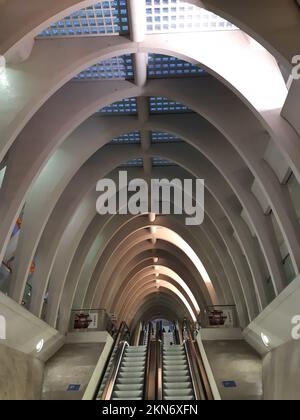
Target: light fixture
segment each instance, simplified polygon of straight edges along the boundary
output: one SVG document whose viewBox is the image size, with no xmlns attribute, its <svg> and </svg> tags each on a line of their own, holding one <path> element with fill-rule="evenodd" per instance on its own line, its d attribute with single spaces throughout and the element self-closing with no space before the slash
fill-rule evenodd
<svg viewBox="0 0 300 420">
<path fill-rule="evenodd" d="M 154 223 L 156 219 L 156 214 L 154 213 L 149 213 L 149 221 L 152 223 Z"/>
<path fill-rule="evenodd" d="M 44 339 L 42 339 L 37 343 L 36 348 L 37 353 L 40 353 L 42 350 L 44 346 Z"/>
<path fill-rule="evenodd" d="M 157 258 L 156 256 L 153 260 L 155 264 L 157 264 L 159 260 L 158 256 Z"/>
<path fill-rule="evenodd" d="M 157 273 L 154 275 L 158 278 L 159 277 L 159 273 Z"/>
<path fill-rule="evenodd" d="M 262 341 L 265 346 L 265 347 L 269 348 L 270 346 L 270 340 L 268 336 L 267 336 L 263 333 L 261 333 L 261 337 Z"/>
</svg>

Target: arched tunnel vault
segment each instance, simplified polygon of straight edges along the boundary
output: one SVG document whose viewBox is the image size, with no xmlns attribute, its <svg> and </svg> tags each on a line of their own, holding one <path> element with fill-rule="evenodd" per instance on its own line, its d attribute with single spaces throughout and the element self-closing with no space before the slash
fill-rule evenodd
<svg viewBox="0 0 300 420">
<path fill-rule="evenodd" d="M 14 71 L 7 67 L 7 80 L 11 87 L 11 92 L 14 97 L 14 106 L 8 119 L 1 122 L 0 129 L 6 134 L 1 143 L 0 154 L 0 161 L 26 124 L 45 102 L 69 80 L 91 65 L 116 56 L 141 52 L 151 52 L 175 56 L 188 62 L 197 63 L 223 82 L 245 101 L 256 113 L 271 131 L 278 132 L 277 124 L 284 129 L 288 127 L 280 116 L 280 111 L 288 94 L 280 71 L 274 58 L 268 53 L 252 47 L 249 39 L 240 31 L 235 31 L 224 34 L 220 33 L 204 32 L 189 34 L 174 34 L 167 38 L 162 35 L 148 35 L 142 43 L 133 42 L 124 37 L 117 36 L 107 39 L 108 37 L 71 40 L 66 39 L 37 42 L 29 59 L 13 67 L 25 75 L 17 83 Z M 271 109 L 273 114 L 271 119 L 268 113 Z M 224 50 L 228 56 L 224 59 Z M 291 135 L 291 143 L 295 144 Z M 68 56 L 64 53 L 68 49 Z M 281 143 L 279 135 L 278 142 Z"/>
<path fill-rule="evenodd" d="M 131 146 L 130 149 L 132 149 Z M 104 155 L 104 157 L 105 157 L 105 156 Z"/>
<path fill-rule="evenodd" d="M 230 21 L 254 38 L 273 54 L 288 71 L 291 66 L 291 58 L 297 51 L 298 45 L 296 41 L 300 35 L 299 21 L 297 19 L 297 5 L 292 2 L 287 3 L 283 0 L 279 0 L 275 3 L 271 0 L 263 1 L 257 0 L 245 1 L 241 8 L 239 0 L 224 2 L 220 0 L 184 0 L 186 2 L 206 9 Z M 27 0 L 27 7 L 21 10 L 15 7 L 17 0 L 11 0 L 5 7 L 6 13 L 1 16 L 1 35 L 0 54 L 5 55 L 9 62 L 21 59 L 19 51 L 22 45 L 32 39 L 52 22 L 58 21 L 68 15 L 98 2 L 100 0 L 62 0 L 58 3 L 48 0 L 44 0 L 43 7 L 37 9 L 34 0 Z M 32 19 L 34 9 L 35 19 Z"/>
<path fill-rule="evenodd" d="M 101 302 L 106 302 L 107 300 L 106 294 L 104 292 L 105 283 L 104 282 L 105 277 L 104 276 L 105 272 L 103 268 L 102 274 L 99 272 L 97 272 L 97 276 L 94 277 L 97 282 L 101 275 L 101 280 L 103 287 L 99 289 L 98 296 L 103 296 L 103 301 Z M 185 233 L 186 229 L 181 227 L 181 229 L 179 224 L 174 230 L 177 230 L 177 232 L 180 232 L 183 237 L 186 237 Z M 108 261 L 107 267 L 108 265 L 108 271 L 111 272 L 111 281 L 113 278 L 117 278 L 116 271 L 113 273 Z M 102 269 L 105 260 L 107 260 L 105 255 L 99 263 L 99 267 Z M 232 283 L 231 288 L 238 290 L 238 278 L 236 283 L 234 288 Z M 194 229 L 194 234 L 201 238 L 200 233 L 197 228 L 196 232 Z M 164 217 L 160 218 L 163 220 L 162 226 L 168 226 L 166 222 Z M 236 278 L 236 273 L 234 276 L 234 269 L 232 274 L 231 272 L 230 282 L 232 278 Z M 188 241 L 193 247 L 193 242 L 192 238 L 189 238 Z M 115 254 L 121 255 L 121 251 L 118 249 Z M 124 256 L 124 261 L 128 261 L 128 256 Z M 112 244 L 111 251 L 113 251 L 115 244 Z M 93 302 L 98 303 L 97 299 L 94 298 Z M 129 247 L 130 242 L 127 240 L 127 246 Z M 148 235 L 150 240 L 153 235 Z M 111 255 L 109 250 L 106 255 Z M 88 304 L 89 300 L 86 300 L 85 303 Z M 95 290 L 94 286 L 92 286 L 92 290 Z M 110 284 L 109 279 L 106 283 Z M 116 244 L 120 241 L 116 240 Z M 197 247 L 196 242 L 194 247 Z M 122 269 L 121 272 L 122 274 L 124 269 Z M 172 228 L 171 224 L 168 225 Z M 111 256 L 112 259 L 115 256 Z M 200 229 L 202 230 L 202 225 Z M 135 248 L 135 252 L 137 251 Z"/>
<path fill-rule="evenodd" d="M 238 0 L 191 0 L 187 2 L 205 7 L 235 23 L 242 31 L 144 35 L 144 39 L 137 40 L 132 29 L 132 11 L 129 11 L 129 36 L 33 40 L 33 36 L 57 18 L 95 3 L 91 1 L 64 0 L 43 10 L 39 6 L 33 9 L 34 0 L 28 0 L 28 8 L 21 8 L 13 23 L 9 25 L 17 0 L 5 2 L 0 18 L 0 54 L 6 54 L 7 64 L 0 82 L 0 169 L 6 168 L 0 191 L 0 256 L 2 260 L 16 220 L 26 203 L 19 243 L 10 283 L 9 296 L 21 304 L 32 260 L 37 266 L 32 278 L 31 312 L 41 318 L 45 297 L 47 293 L 46 322 L 64 333 L 67 329 L 71 308 L 80 305 L 103 307 L 134 325 L 141 319 L 160 313 L 158 302 L 163 302 L 165 316 L 191 316 L 190 306 L 195 307 L 193 296 L 200 307 L 223 302 L 236 305 L 241 326 L 247 326 L 289 283 L 283 263 L 285 251 L 292 270 L 298 276 L 300 268 L 299 220 L 285 181 L 292 171 L 300 183 L 299 121 L 295 108 L 300 92 L 298 80 L 286 85 L 300 32 L 299 9 L 294 2 L 246 1 L 243 8 Z M 96 194 L 95 185 L 99 178 L 109 176 L 115 179 L 118 167 L 131 159 L 142 157 L 143 170 L 129 170 L 132 178 L 143 171 L 146 177 L 204 178 L 206 182 L 205 222 L 199 227 L 186 227 L 182 216 L 157 216 L 155 222 L 150 222 L 147 215 L 137 217 L 116 215 L 100 217 L 95 210 Z M 170 55 L 201 67 L 206 73 L 200 78 L 148 80 L 138 86 L 141 76 L 134 64 L 134 81 L 121 80 L 75 83 L 71 78 L 90 65 L 109 58 L 132 54 L 134 60 L 149 53 Z M 174 115 L 142 115 L 141 108 L 151 96 L 169 98 L 186 106 L 195 113 Z M 99 115 L 98 110 L 124 98 L 137 98 L 137 116 L 110 119 Z M 196 252 L 207 271 L 212 283 L 207 282 L 196 266 L 174 239 L 167 238 L 167 228 L 179 235 Z M 109 145 L 113 138 L 136 130 L 140 132 L 140 145 Z M 150 132 L 156 130 L 185 140 L 174 144 L 153 144 Z M 161 291 L 151 278 L 153 253 L 169 271 L 160 274 Z M 154 169 L 156 157 L 167 160 L 173 166 Z M 171 271 L 182 278 L 190 290 L 179 284 Z M 127 308 L 123 301 L 132 296 L 132 305 Z M 280 156 L 284 165 L 285 177 L 280 172 Z M 254 42 L 248 35 L 260 42 L 266 49 Z M 273 150 L 277 158 L 269 157 Z"/>
<path fill-rule="evenodd" d="M 79 183 L 75 182 L 74 187 L 74 195 L 75 193 L 75 187 L 76 189 L 76 199 L 80 198 L 80 196 L 78 193 L 78 184 Z M 64 212 L 66 212 L 66 207 L 68 207 L 69 206 L 65 203 L 60 206 L 64 209 Z M 63 224 L 64 224 L 64 220 L 62 221 L 61 219 L 60 224 L 62 224 L 62 228 L 63 232 L 65 227 Z M 126 149 L 133 150 L 137 151 L 135 147 L 132 148 L 132 147 L 127 148 L 127 146 Z M 105 155 L 104 153 L 104 157 L 102 154 L 102 158 L 105 162 L 107 160 Z M 57 229 L 59 224 L 56 220 L 54 223 Z M 219 179 L 215 181 L 220 185 L 220 181 Z M 128 155 L 128 159 L 129 158 L 135 155 Z M 49 229 L 50 233 L 52 233 L 53 229 Z M 197 167 L 199 163 L 199 158 L 197 161 Z M 49 248 L 48 251 L 47 257 L 49 257 Z M 70 217 L 66 217 L 67 221 Z M 45 242 L 49 243 L 49 239 Z M 55 245 L 55 250 L 57 250 L 57 248 Z M 100 175 L 96 177 L 98 178 L 101 174 Z M 82 180 L 81 174 L 80 177 Z M 209 177 L 210 179 L 212 178 L 210 177 Z M 223 201 L 226 202 L 226 200 Z M 76 184 L 76 188 L 75 186 Z"/>
<path fill-rule="evenodd" d="M 229 121 L 224 120 L 224 107 L 222 103 L 214 102 L 213 104 L 210 98 L 214 98 L 206 85 L 205 90 L 205 97 L 202 90 L 203 106 L 195 104 L 193 108 L 201 113 L 219 128 L 234 146 L 238 150 L 240 150 L 252 172 L 257 176 L 263 187 L 263 190 L 270 199 L 280 227 L 286 238 L 286 242 L 290 252 L 294 266 L 297 272 L 299 264 L 298 257 L 299 241 L 294 228 L 296 226 L 295 215 L 293 208 L 290 204 L 290 199 L 286 191 L 280 186 L 271 170 L 267 166 L 261 159 L 264 151 L 267 146 L 268 136 L 265 135 L 253 117 L 247 120 L 241 113 L 241 106 L 235 105 L 236 112 L 230 113 L 232 119 L 239 111 L 239 115 L 240 126 L 237 126 L 236 121 Z M 71 177 L 75 175 L 76 170 L 84 161 L 88 156 L 97 150 L 96 148 L 92 149 L 94 145 L 99 149 L 99 130 L 103 130 L 102 133 L 104 143 L 108 141 L 115 135 L 117 135 L 117 131 L 111 131 L 106 140 L 105 133 L 107 129 L 105 126 L 108 125 L 108 120 L 104 118 L 104 127 L 101 127 L 99 119 L 90 120 L 85 124 L 67 141 L 65 146 L 53 156 L 51 168 L 51 162 L 42 174 L 31 192 L 27 198 L 29 203 L 33 203 L 32 206 L 36 206 L 36 197 L 38 193 L 41 198 L 40 192 L 41 188 L 47 188 L 48 171 L 54 168 L 57 172 L 56 176 L 58 185 L 57 188 L 57 194 L 61 194 L 62 189 L 66 186 Z M 175 133 L 194 145 L 200 141 L 195 135 L 201 128 L 206 134 L 208 140 L 211 135 L 217 143 L 213 143 L 217 151 L 217 145 L 222 143 L 221 135 L 213 131 L 209 125 L 205 125 L 204 121 L 197 121 L 197 117 L 185 116 L 186 120 L 186 124 L 179 125 L 174 116 L 168 116 L 163 122 L 161 117 L 151 116 L 147 128 L 151 129 L 156 128 Z M 14 197 L 15 208 L 8 207 L 11 200 L 6 195 L 15 188 L 17 188 L 17 197 L 20 186 L 24 187 L 25 181 L 33 171 L 33 167 L 24 174 L 25 178 L 22 178 L 22 182 L 17 183 L 17 179 L 12 174 L 8 166 L 7 179 L 11 181 L 4 185 L 0 192 L 3 198 L 3 217 L 10 217 L 10 220 L 3 224 L 2 228 L 6 228 L 10 227 L 18 213 L 20 207 L 25 200 L 24 191 L 22 200 L 17 205 Z M 76 155 L 76 151 L 80 154 L 80 136 L 84 136 L 88 135 L 91 139 L 90 143 L 91 149 L 87 148 L 80 163 L 78 159 L 74 161 L 70 161 L 70 166 L 66 165 L 60 166 L 60 160 L 64 157 L 66 153 L 69 153 L 73 160 Z M 124 122 L 124 129 L 120 129 L 119 134 L 126 131 L 131 131 L 139 127 L 133 125 L 137 120 L 133 117 Z M 43 209 L 47 208 L 47 212 L 43 211 L 43 217 L 49 215 L 55 204 L 55 195 L 53 195 L 51 204 L 43 202 L 39 204 Z M 257 149 L 252 147 L 248 148 L 244 132 L 249 123 L 247 134 L 249 140 L 257 137 Z M 229 154 L 233 163 L 233 156 L 235 156 L 236 165 L 242 165 L 242 160 L 239 164 L 238 156 L 232 150 Z M 188 86 L 182 86 L 183 90 L 192 94 L 195 88 L 190 85 L 190 90 L 186 91 Z M 1 238 L 9 238 L 9 231 L 6 230 Z M 168 89 L 168 96 L 173 89 L 173 84 Z M 189 99 L 187 94 L 184 103 L 188 104 Z M 186 129 L 182 131 L 181 127 L 188 127 L 191 126 L 190 130 Z M 212 147 L 212 142 L 207 142 L 207 147 Z M 35 217 L 36 229 L 40 229 Z M 204 108 L 211 104 L 210 111 Z M 11 168 L 20 166 L 15 162 L 16 166 L 12 164 Z M 18 159 L 20 159 L 20 151 L 17 152 Z M 219 108 L 218 119 L 215 115 Z M 224 127 L 221 126 L 221 121 L 224 121 Z M 29 220 L 31 232 L 33 228 Z M 27 245 L 28 240 L 23 239 Z M 175 80 L 174 84 L 181 81 Z M 254 146 L 252 140 L 250 145 Z M 225 143 L 221 146 L 225 148 Z M 65 173 L 68 169 L 69 174 Z M 227 119 L 231 117 L 226 116 Z M 132 124 L 130 127 L 130 120 Z"/>
<path fill-rule="evenodd" d="M 160 287 L 164 288 L 163 282 L 167 282 L 172 286 L 177 289 L 180 294 L 184 297 L 186 301 L 189 306 L 189 314 L 193 313 L 195 317 L 200 316 L 201 309 L 197 311 L 193 305 L 191 297 L 193 296 L 185 292 L 183 288 L 170 277 L 164 276 L 163 275 L 156 279 L 151 268 L 147 267 L 144 271 L 140 272 L 135 279 L 136 283 L 131 286 L 131 288 L 126 289 L 126 296 L 127 302 L 130 295 L 130 301 L 133 302 L 135 298 L 139 298 L 140 294 L 145 292 L 147 286 L 159 288 Z M 118 301 L 117 304 L 115 313 L 120 314 L 118 318 L 122 319 L 124 312 L 127 310 L 125 301 Z M 202 308 L 202 312 L 203 310 L 206 308 Z"/>
<path fill-rule="evenodd" d="M 130 306 L 123 307 L 120 312 L 120 319 L 125 319 L 130 323 L 132 319 L 135 315 L 143 299 L 151 293 L 155 292 L 160 293 L 160 289 L 165 293 L 170 294 L 175 297 L 179 305 L 183 305 L 186 309 L 190 319 L 195 323 L 197 319 L 197 316 L 193 310 L 189 303 L 179 289 L 173 286 L 168 282 L 164 280 L 160 280 L 159 289 L 156 285 L 151 279 L 149 282 L 145 282 L 134 290 L 132 297 Z"/>
<path fill-rule="evenodd" d="M 124 315 L 126 318 L 128 323 L 131 324 L 133 319 L 135 318 L 136 313 L 138 313 L 139 306 L 140 307 L 141 307 L 147 302 L 147 298 L 153 294 L 157 294 L 159 293 L 156 288 L 155 286 L 154 288 L 150 288 L 147 290 L 140 296 L 138 301 L 136 301 L 134 307 L 132 307 L 128 308 L 126 313 Z M 169 290 L 167 289 L 163 289 L 163 295 L 165 295 L 172 299 L 171 302 L 175 303 L 176 306 L 183 308 L 184 306 L 180 299 L 173 293 Z M 184 308 L 184 313 L 186 318 L 191 319 L 189 312 Z"/>
<path fill-rule="evenodd" d="M 189 315 L 187 311 L 180 301 L 173 295 L 165 293 L 159 293 L 158 294 L 156 290 L 154 293 L 148 295 L 144 301 L 140 303 L 135 315 L 129 323 L 134 327 L 138 321 L 142 319 L 147 320 L 147 317 L 153 316 L 153 314 L 160 314 L 160 316 L 166 316 L 166 318 L 177 319 L 183 319 L 185 318 L 190 319 Z"/>
<path fill-rule="evenodd" d="M 126 293 L 124 288 L 134 283 L 135 279 L 139 277 L 144 271 L 150 269 L 153 273 L 153 265 L 154 267 L 153 257 L 148 258 L 142 257 L 144 256 L 139 254 L 134 258 L 139 262 L 137 263 L 130 261 L 123 276 L 114 282 L 118 284 L 111 283 L 110 287 L 110 300 L 107 300 L 107 305 L 109 309 L 113 308 L 117 305 L 116 301 L 120 298 L 120 294 Z M 171 252 L 166 253 L 165 258 L 161 258 L 163 254 L 158 250 L 157 255 L 160 255 L 161 264 L 164 263 L 166 267 L 171 269 L 184 280 L 186 284 L 191 290 L 191 291 L 196 297 L 197 302 L 204 303 L 203 295 L 199 286 L 197 279 L 193 274 L 189 272 L 187 267 L 183 265 L 183 263 L 172 255 Z M 150 251 L 157 251 L 156 246 Z M 173 251 L 173 247 L 170 245 L 170 251 Z M 112 293 L 114 286 L 117 290 Z M 139 245 L 144 248 L 144 244 Z M 134 267 L 130 269 L 132 265 Z M 112 299 L 114 303 L 111 303 Z M 143 254 L 145 254 L 144 250 Z"/>
</svg>

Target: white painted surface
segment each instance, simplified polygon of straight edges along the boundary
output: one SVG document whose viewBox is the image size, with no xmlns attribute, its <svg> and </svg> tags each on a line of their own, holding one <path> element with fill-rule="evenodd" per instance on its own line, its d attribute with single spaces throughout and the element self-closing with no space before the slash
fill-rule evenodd
<svg viewBox="0 0 300 420">
<path fill-rule="evenodd" d="M 85 392 L 85 393 L 82 399 L 85 400 L 92 400 L 97 390 L 97 386 L 99 385 L 99 379 L 102 377 L 106 363 L 113 345 L 113 341 L 112 337 L 108 334 L 107 335 L 106 344 L 100 357 L 94 372 Z"/>
<path fill-rule="evenodd" d="M 300 315 L 300 307 L 299 303 L 300 299 L 300 276 L 298 276 L 252 323 L 245 329 L 244 334 L 245 339 L 261 354 L 265 354 L 270 351 L 292 340 L 292 320 L 296 315 Z M 267 349 L 262 342 L 261 337 L 261 332 L 270 338 L 270 350 Z"/>
<path fill-rule="evenodd" d="M 73 332 L 68 334 L 66 338 L 66 342 L 67 344 L 92 343 L 106 343 L 108 339 L 108 337 L 110 337 L 109 333 L 105 331 L 99 332 L 100 331 L 95 332 L 89 331 L 83 331 L 81 332 Z"/>
<path fill-rule="evenodd" d="M 212 370 L 203 345 L 202 338 L 202 333 L 200 330 L 200 332 L 197 336 L 197 342 L 202 358 L 206 372 L 210 385 L 214 399 L 215 400 L 221 400 L 221 398 Z"/>
<path fill-rule="evenodd" d="M 241 340 L 243 339 L 242 330 L 239 328 L 205 328 L 201 330 L 201 336 L 203 341 L 207 341 L 226 340 Z"/>
<path fill-rule="evenodd" d="M 0 340 L 3 345 L 30 355 L 34 356 L 43 361 L 47 360 L 63 345 L 65 338 L 54 329 L 44 322 L 33 315 L 21 306 L 5 295 L 0 292 L 0 313 L 6 320 L 6 340 Z M 41 352 L 37 354 L 36 345 L 43 339 L 44 341 L 44 346 Z"/>
</svg>

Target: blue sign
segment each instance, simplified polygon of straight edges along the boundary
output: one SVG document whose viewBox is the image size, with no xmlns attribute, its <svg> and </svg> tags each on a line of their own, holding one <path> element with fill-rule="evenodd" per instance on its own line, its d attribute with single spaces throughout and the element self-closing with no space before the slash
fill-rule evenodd
<svg viewBox="0 0 300 420">
<path fill-rule="evenodd" d="M 223 381 L 223 386 L 226 388 L 236 388 L 237 386 L 236 382 L 234 381 Z"/>
<path fill-rule="evenodd" d="M 70 384 L 67 389 L 68 392 L 76 392 L 80 391 L 80 389 L 81 385 L 79 384 Z"/>
</svg>

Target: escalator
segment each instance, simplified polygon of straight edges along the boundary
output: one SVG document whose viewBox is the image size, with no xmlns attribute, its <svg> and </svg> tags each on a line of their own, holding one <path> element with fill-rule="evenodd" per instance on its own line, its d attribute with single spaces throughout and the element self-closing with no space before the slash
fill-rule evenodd
<svg viewBox="0 0 300 420">
<path fill-rule="evenodd" d="M 154 325 L 150 323 L 142 328 L 141 334 L 137 343 L 147 345 L 130 346 L 130 335 L 126 324 L 122 324 L 116 337 L 115 342 L 95 399 L 104 400 L 214 400 L 213 395 L 198 346 L 196 345 L 192 330 L 188 322 L 184 321 L 181 330 L 177 321 L 167 331 L 163 331 L 158 323 Z M 170 341 L 170 333 L 172 336 Z"/>
<path fill-rule="evenodd" d="M 185 351 L 184 345 L 175 345 L 171 346 L 163 346 L 163 400 L 195 400 L 195 396 L 187 358 Z"/>
<path fill-rule="evenodd" d="M 120 367 L 113 390 L 111 400 L 143 400 L 144 395 L 146 355 L 147 347 L 143 346 L 134 347 L 126 346 Z"/>
</svg>

